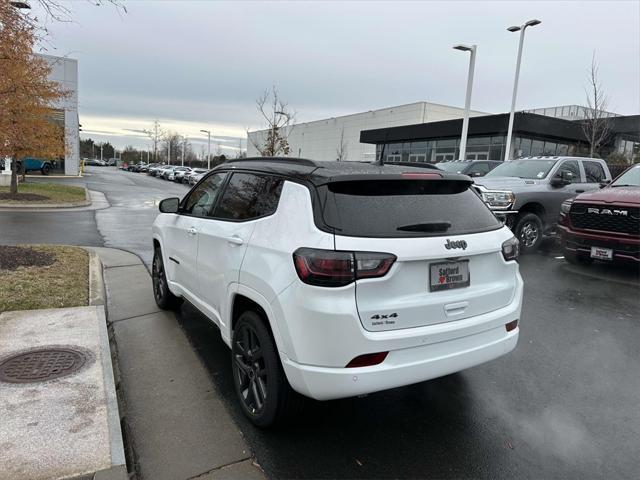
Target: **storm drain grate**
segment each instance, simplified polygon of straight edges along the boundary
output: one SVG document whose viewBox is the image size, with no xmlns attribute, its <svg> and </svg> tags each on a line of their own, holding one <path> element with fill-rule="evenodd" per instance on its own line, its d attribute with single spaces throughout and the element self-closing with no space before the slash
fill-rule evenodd
<svg viewBox="0 0 640 480">
<path fill-rule="evenodd" d="M 12 383 L 29 383 L 49 380 L 73 374 L 82 368 L 87 361 L 87 355 L 81 351 L 69 348 L 43 348 L 32 350 L 11 356 L 0 363 L 0 381 Z"/>
</svg>

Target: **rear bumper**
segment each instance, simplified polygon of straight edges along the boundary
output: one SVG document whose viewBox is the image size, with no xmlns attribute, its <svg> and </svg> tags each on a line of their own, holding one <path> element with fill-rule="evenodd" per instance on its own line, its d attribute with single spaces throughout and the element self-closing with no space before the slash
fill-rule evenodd
<svg viewBox="0 0 640 480">
<path fill-rule="evenodd" d="M 287 359 L 283 361 L 284 370 L 294 390 L 317 400 L 329 400 L 360 395 L 408 385 L 436 378 L 460 371 L 493 360 L 515 349 L 519 334 L 519 327 L 508 333 L 502 324 L 501 326 L 481 333 L 444 342 L 390 352 L 384 362 L 378 366 L 355 368 L 330 368 L 301 365 Z"/>
<path fill-rule="evenodd" d="M 413 331 L 412 346 L 404 348 L 393 348 L 393 342 L 380 341 L 373 351 L 390 351 L 383 363 L 374 366 L 355 368 L 327 367 L 301 364 L 281 353 L 281 359 L 286 376 L 294 390 L 306 396 L 319 400 L 327 400 L 350 397 L 408 385 L 440 377 L 478 365 L 506 354 L 515 348 L 519 334 L 519 327 L 508 333 L 504 325 L 520 318 L 522 297 L 522 282 L 520 278 L 517 292 L 509 305 L 495 311 L 447 324 L 433 326 L 438 329 L 450 329 L 445 336 L 430 333 L 430 327 L 407 329 Z M 335 337 L 334 344 L 341 343 L 341 339 Z M 391 336 L 402 332 L 390 332 Z"/>
<path fill-rule="evenodd" d="M 567 251 L 579 255 L 586 256 L 590 256 L 591 251 L 591 247 L 599 247 L 613 249 L 613 260 L 635 264 L 640 264 L 640 237 L 634 238 L 623 238 L 616 236 L 611 236 L 604 234 L 594 234 L 573 230 L 565 225 L 558 225 L 562 247 Z"/>
</svg>

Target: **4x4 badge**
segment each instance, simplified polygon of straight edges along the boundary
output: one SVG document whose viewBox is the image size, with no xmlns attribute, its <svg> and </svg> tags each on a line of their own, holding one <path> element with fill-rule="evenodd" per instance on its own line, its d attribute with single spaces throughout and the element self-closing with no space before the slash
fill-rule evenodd
<svg viewBox="0 0 640 480">
<path fill-rule="evenodd" d="M 445 244 L 445 248 L 447 249 L 451 249 L 462 248 L 464 251 L 467 247 L 467 242 L 463 240 L 453 241 L 447 238 L 447 242 Z"/>
</svg>

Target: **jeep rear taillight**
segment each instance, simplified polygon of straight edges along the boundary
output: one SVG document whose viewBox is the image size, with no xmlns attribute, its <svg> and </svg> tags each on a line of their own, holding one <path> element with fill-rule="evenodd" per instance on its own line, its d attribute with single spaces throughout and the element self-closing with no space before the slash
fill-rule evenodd
<svg viewBox="0 0 640 480">
<path fill-rule="evenodd" d="M 294 252 L 293 256 L 295 268 L 300 279 L 305 283 L 316 286 L 333 287 L 345 286 L 359 279 L 382 277 L 388 272 L 397 257 L 389 253 L 369 252 L 360 252 L 338 251 L 307 248 L 300 248 Z"/>
</svg>

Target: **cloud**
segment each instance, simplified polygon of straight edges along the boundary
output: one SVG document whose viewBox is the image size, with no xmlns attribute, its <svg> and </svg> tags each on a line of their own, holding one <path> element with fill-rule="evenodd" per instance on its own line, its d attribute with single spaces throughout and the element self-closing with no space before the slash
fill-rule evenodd
<svg viewBox="0 0 640 480">
<path fill-rule="evenodd" d="M 467 57 L 451 48 L 455 43 L 477 43 L 478 52 L 472 108 L 499 113 L 509 109 L 518 35 L 507 32 L 506 27 L 538 16 L 544 23 L 527 31 L 517 107 L 526 108 L 583 102 L 586 71 L 595 48 L 601 63 L 602 81 L 611 98 L 611 103 L 621 113 L 639 113 L 640 97 L 637 86 L 640 75 L 640 5 L 636 2 L 349 2 L 128 2 L 128 13 L 120 15 L 110 7 L 97 8 L 89 2 L 73 2 L 75 23 L 49 25 L 56 54 L 72 53 L 79 61 L 81 122 L 87 117 L 121 118 L 148 125 L 157 117 L 190 135 L 205 127 L 226 136 L 244 136 L 246 129 L 263 127 L 253 101 L 265 89 L 276 83 L 302 122 L 423 100 L 459 106 L 464 103 Z M 128 124 L 122 128 L 139 128 Z"/>
</svg>

